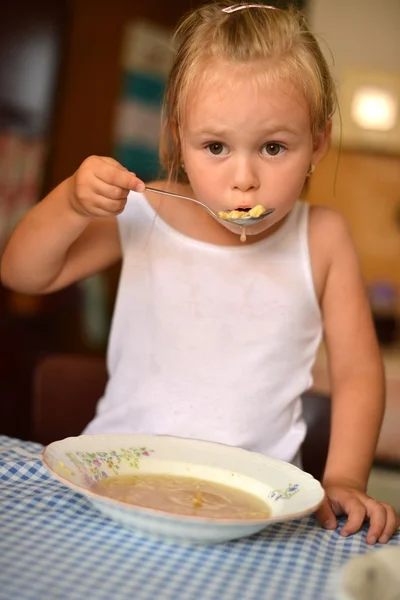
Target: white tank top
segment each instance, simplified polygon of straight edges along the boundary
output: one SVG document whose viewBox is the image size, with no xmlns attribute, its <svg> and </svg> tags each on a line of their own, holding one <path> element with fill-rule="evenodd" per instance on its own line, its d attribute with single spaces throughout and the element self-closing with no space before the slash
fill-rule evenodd
<svg viewBox="0 0 400 600">
<path fill-rule="evenodd" d="M 311 371 L 321 338 L 321 315 L 314 288 L 308 246 L 308 205 L 298 201 L 279 231 L 255 244 L 226 247 L 200 242 L 178 232 L 161 220 L 142 194 L 130 193 L 125 211 L 118 217 L 123 255 L 123 263 L 111 330 L 108 351 L 109 380 L 93 421 L 86 428 L 85 433 L 123 432 L 173 435 L 214 441 L 240 447 L 292 462 L 296 461 L 306 430 L 302 414 L 300 396 L 312 383 Z"/>
</svg>

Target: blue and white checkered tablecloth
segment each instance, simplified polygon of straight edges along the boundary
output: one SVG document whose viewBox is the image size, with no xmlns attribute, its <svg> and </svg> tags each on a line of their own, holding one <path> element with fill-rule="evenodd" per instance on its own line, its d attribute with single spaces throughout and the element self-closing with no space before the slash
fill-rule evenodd
<svg viewBox="0 0 400 600">
<path fill-rule="evenodd" d="M 126 529 L 98 513 L 87 500 L 52 478 L 41 464 L 41 445 L 0 436 L 0 600 L 7 600 L 288 600 L 322 600 L 335 598 L 339 572 L 343 564 L 352 557 L 370 550 L 365 543 L 366 530 L 348 538 L 339 537 L 339 531 L 324 531 L 312 517 L 271 526 L 254 537 L 214 546 L 191 547 L 157 541 Z M 400 545 L 400 534 L 389 543 Z"/>
</svg>

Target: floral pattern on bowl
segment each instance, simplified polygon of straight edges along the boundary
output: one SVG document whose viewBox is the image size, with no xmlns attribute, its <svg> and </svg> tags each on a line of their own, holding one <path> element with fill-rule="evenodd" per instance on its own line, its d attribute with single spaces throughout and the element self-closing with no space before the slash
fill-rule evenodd
<svg viewBox="0 0 400 600">
<path fill-rule="evenodd" d="M 281 499 L 289 500 L 296 494 L 301 490 L 299 484 L 295 484 L 289 483 L 285 490 L 278 489 L 271 491 L 267 498 L 275 502 Z"/>
<path fill-rule="evenodd" d="M 131 468 L 139 469 L 141 457 L 149 457 L 153 450 L 144 446 L 138 447 L 122 448 L 105 452 L 87 452 L 79 451 L 74 453 L 70 452 L 66 454 L 82 474 L 94 481 L 113 475 L 118 475 L 121 467 L 121 463 L 125 462 Z"/>
</svg>

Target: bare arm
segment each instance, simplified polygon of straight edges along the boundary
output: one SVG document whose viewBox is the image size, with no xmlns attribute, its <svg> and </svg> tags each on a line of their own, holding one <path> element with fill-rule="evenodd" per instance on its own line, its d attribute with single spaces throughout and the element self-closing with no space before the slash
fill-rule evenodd
<svg viewBox="0 0 400 600">
<path fill-rule="evenodd" d="M 382 361 L 359 263 L 351 236 L 343 219 L 338 214 L 331 214 L 328 234 L 331 240 L 330 261 L 322 301 L 322 308 L 332 390 L 332 427 L 328 459 L 324 479 L 325 485 L 342 480 L 350 482 L 365 491 L 374 456 L 384 410 L 384 379 Z"/>
<path fill-rule="evenodd" d="M 40 294 L 57 290 L 103 269 L 117 261 L 121 255 L 117 224 L 115 216 L 124 209 L 129 190 L 137 184 L 137 178 L 112 159 L 96 157 L 89 157 L 74 175 L 63 182 L 38 204 L 32 208 L 16 227 L 3 254 L 1 264 L 1 278 L 4 285 L 24 293 Z"/>
<path fill-rule="evenodd" d="M 341 535 L 349 535 L 359 530 L 367 517 L 370 522 L 366 543 L 387 542 L 399 526 L 400 522 L 393 507 L 383 502 L 378 502 L 366 494 L 367 482 L 374 457 L 384 411 L 384 378 L 382 362 L 359 263 L 351 236 L 342 217 L 332 211 L 319 209 L 311 211 L 314 217 L 310 221 L 310 247 L 314 248 L 313 257 L 317 256 L 316 283 L 319 287 L 330 370 L 332 394 L 332 421 L 330 445 L 323 483 L 327 497 L 317 513 L 318 520 L 329 530 L 337 527 L 336 515 L 347 514 L 347 521 L 341 531 Z"/>
</svg>

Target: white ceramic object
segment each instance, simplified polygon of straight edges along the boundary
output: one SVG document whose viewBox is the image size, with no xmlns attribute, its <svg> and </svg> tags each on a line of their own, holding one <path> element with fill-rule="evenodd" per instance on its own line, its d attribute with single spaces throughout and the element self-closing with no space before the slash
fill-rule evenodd
<svg viewBox="0 0 400 600">
<path fill-rule="evenodd" d="M 215 443 L 165 436 L 122 434 L 74 436 L 51 444 L 43 451 L 43 462 L 53 475 L 69 487 L 87 497 L 99 511 L 127 527 L 173 541 L 203 544 L 223 542 L 253 534 L 276 522 L 298 518 L 314 512 L 322 502 L 324 493 L 320 483 L 311 476 L 291 464 L 241 449 Z M 238 520 L 183 516 L 137 506 L 98 495 L 91 490 L 95 481 L 108 476 L 138 473 L 138 472 L 180 475 L 213 481 L 242 489 L 255 495 L 267 503 L 272 511 L 270 517 L 264 519 L 252 518 Z"/>
</svg>

